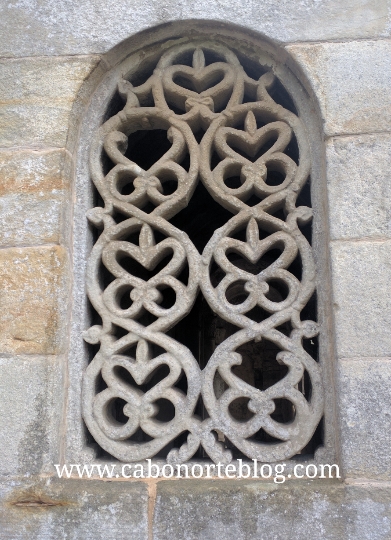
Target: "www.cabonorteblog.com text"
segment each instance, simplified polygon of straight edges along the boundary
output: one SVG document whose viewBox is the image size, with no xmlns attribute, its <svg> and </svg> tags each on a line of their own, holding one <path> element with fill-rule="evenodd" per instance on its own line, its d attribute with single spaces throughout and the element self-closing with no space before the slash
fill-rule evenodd
<svg viewBox="0 0 391 540">
<path fill-rule="evenodd" d="M 208 463 L 204 464 L 196 463 L 171 465 L 166 463 L 162 465 L 153 463 L 151 459 L 147 459 L 145 464 L 72 464 L 64 465 L 54 464 L 58 478 L 93 478 L 97 477 L 110 479 L 117 478 L 127 479 L 132 478 L 139 479 L 162 478 L 225 478 L 238 479 L 242 478 L 261 479 L 271 479 L 276 483 L 283 483 L 288 479 L 340 478 L 339 466 L 335 464 L 297 464 L 286 471 L 287 463 L 267 464 L 259 464 L 255 459 L 251 464 L 240 459 L 230 464 L 216 463 L 218 464 Z"/>
</svg>

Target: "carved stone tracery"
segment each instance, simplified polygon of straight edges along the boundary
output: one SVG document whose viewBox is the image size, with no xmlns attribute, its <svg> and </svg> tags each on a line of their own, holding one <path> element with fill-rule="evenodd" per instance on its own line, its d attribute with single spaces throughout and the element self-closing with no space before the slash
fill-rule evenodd
<svg viewBox="0 0 391 540">
<path fill-rule="evenodd" d="M 85 332 L 85 341 L 101 346 L 86 371 L 83 384 L 83 417 L 94 439 L 105 450 L 122 461 L 136 461 L 153 457 L 181 434 L 188 432 L 187 441 L 167 454 L 169 463 L 188 461 L 200 447 L 215 461 L 228 462 L 233 456 L 216 434 L 222 434 L 248 458 L 266 462 L 290 458 L 302 450 L 311 438 L 323 414 L 323 395 L 320 366 L 304 349 L 301 341 L 319 333 L 316 322 L 301 320 L 300 314 L 315 291 L 315 270 L 311 247 L 299 227 L 312 219 L 311 209 L 295 203 L 310 174 L 310 155 L 305 129 L 298 116 L 274 101 L 269 93 L 276 79 L 270 71 L 255 80 L 247 74 L 236 55 L 223 45 L 196 41 L 172 47 L 162 55 L 152 75 L 142 85 L 133 87 L 127 80 L 119 80 L 118 91 L 126 102 L 124 108 L 101 125 L 91 155 L 91 177 L 105 205 L 89 211 L 89 220 L 102 231 L 90 255 L 87 278 L 88 295 L 102 322 Z M 214 312 L 240 329 L 217 346 L 203 371 L 189 349 L 166 333 L 191 310 L 200 290 Z M 212 236 L 201 255 L 187 235 L 168 221 L 188 205 L 200 178 L 213 199 L 234 216 Z M 238 347 L 265 339 L 279 347 L 277 361 L 288 368 L 285 377 L 263 391 L 244 381 L 231 370 L 242 362 Z M 125 155 L 130 134 L 147 130 L 165 130 L 172 147 L 146 171 Z M 235 253 L 254 265 L 271 249 L 282 252 L 276 260 L 255 274 L 231 262 L 228 254 Z M 133 275 L 120 261 L 129 257 L 150 271 L 172 254 L 170 261 L 147 281 Z M 272 418 L 277 399 L 289 400 L 295 415 L 292 421 L 284 424 Z M 247 398 L 250 418 L 240 422 L 229 412 L 231 403 L 240 398 Z M 163 422 L 156 418 L 161 398 L 170 401 L 176 410 L 173 419 Z M 168 365 L 169 374 L 146 392 L 137 387 L 147 383 L 157 368 Z M 247 299 L 232 304 L 228 291 L 241 282 Z M 171 307 L 162 307 L 162 293 L 166 288 L 175 291 L 175 301 Z M 125 422 L 119 422 L 113 413 L 113 402 L 123 399 Z M 270 445 L 251 438 L 261 429 L 279 441 Z M 302 265 L 301 280 L 294 276 L 288 269 L 299 253 Z M 300 155 L 297 164 L 285 151 L 294 136 Z M 257 323 L 247 314 L 257 306 L 269 315 Z M 285 299 L 271 294 L 273 281 L 282 284 L 287 292 Z M 201 395 L 207 414 L 203 420 L 193 412 Z M 212 264 L 217 264 L 224 277 L 214 286 L 211 273 Z M 306 397 L 301 390 L 305 371 L 311 384 L 311 395 Z M 186 393 L 174 386 L 184 372 L 187 379 Z M 151 439 L 143 442 L 130 439 L 141 429 Z M 126 369 L 136 384 L 130 384 L 120 376 L 119 369 Z M 101 159 L 104 153 L 114 165 L 107 173 Z M 222 392 L 216 392 L 216 375 L 225 382 Z M 186 265 L 189 273 L 186 284 L 178 278 Z M 140 323 L 146 311 L 155 319 L 149 324 Z M 176 190 L 166 194 L 165 183 L 175 182 Z M 102 268 L 112 276 L 109 284 L 102 279 Z M 280 328 L 288 322 L 292 330 L 288 336 Z M 206 131 L 199 144 L 194 135 L 201 130 Z M 245 242 L 234 236 L 245 229 Z M 165 352 L 154 355 L 153 348 L 157 346 Z M 212 166 L 214 153 L 218 155 L 218 165 Z M 230 182 L 231 178 L 241 179 L 234 187 Z M 118 327 L 122 329 L 122 338 L 115 334 Z M 279 182 L 269 181 L 274 172 Z M 157 233 L 166 237 L 156 242 Z M 146 205 L 152 203 L 154 209 L 147 211 Z M 128 240 L 138 236 L 138 243 Z M 191 66 L 185 63 L 190 54 Z"/>
</svg>

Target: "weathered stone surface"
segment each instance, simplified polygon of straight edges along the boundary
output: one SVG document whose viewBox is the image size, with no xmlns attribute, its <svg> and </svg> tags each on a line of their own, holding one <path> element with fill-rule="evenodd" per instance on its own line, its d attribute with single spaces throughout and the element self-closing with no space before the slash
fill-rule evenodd
<svg viewBox="0 0 391 540">
<path fill-rule="evenodd" d="M 391 356 L 391 298 L 389 292 L 391 288 L 391 241 L 379 241 L 375 242 L 363 241 L 354 242 L 344 241 L 337 241 L 332 243 L 331 255 L 332 261 L 332 273 L 337 354 L 341 358 Z"/>
<path fill-rule="evenodd" d="M 391 489 L 374 486 L 366 488 L 327 482 L 288 482 L 279 486 L 265 482 L 229 481 L 183 481 L 182 483 L 172 482 L 158 482 L 154 522 L 154 540 L 200 540 L 214 540 L 219 537 L 228 540 L 285 540 L 289 538 L 306 538 L 309 534 L 312 540 L 335 540 L 339 539 L 354 540 L 388 540 L 391 530 L 391 505 L 390 501 Z"/>
<path fill-rule="evenodd" d="M 5 353 L 34 354 L 56 354 L 63 349 L 66 332 L 67 294 L 66 285 L 67 255 L 63 247 L 56 246 L 32 248 L 12 248 L 0 250 L 0 300 L 1 304 L 0 319 L 0 351 Z"/>
<path fill-rule="evenodd" d="M 24 151 L 0 151 L 0 213 L 1 217 L 0 238 L 0 245 L 6 246 L 31 245 L 46 243 L 59 243 L 66 240 L 70 231 L 68 220 L 69 209 L 66 205 L 67 201 L 70 175 L 70 160 L 64 150 L 44 151 Z"/>
<path fill-rule="evenodd" d="M 62 403 L 63 382 L 61 372 L 61 360 L 51 358 L 18 356 L 16 357 L 0 358 L 0 445 L 1 449 L 0 476 L 9 475 L 25 475 L 29 476 L 43 472 L 53 472 L 53 463 L 58 463 L 59 444 Z"/>
<path fill-rule="evenodd" d="M 70 539 L 74 540 L 95 540 L 99 539 L 112 540 L 148 540 L 147 489 L 146 483 L 106 482 L 90 480 L 71 480 L 61 481 L 53 479 L 37 481 L 29 481 L 4 484 L 0 490 L 2 501 L 0 505 L 0 534 L 2 539 L 23 540 L 31 539 L 48 540 Z M 38 502 L 38 506 L 26 506 L 34 502 Z M 45 502 L 53 504 L 45 507 Z"/>
<path fill-rule="evenodd" d="M 173 45 L 162 54 L 152 75 L 139 87 L 121 78 L 127 67 L 121 63 L 117 80 L 119 92 L 126 101 L 122 109 L 97 128 L 90 152 L 90 175 L 106 209 L 119 209 L 125 219 L 119 240 L 118 222 L 99 206 L 87 211 L 88 220 L 102 231 L 89 258 L 86 279 L 89 298 L 103 325 L 93 325 L 83 335 L 87 343 L 101 346 L 83 374 L 83 418 L 93 438 L 106 452 L 123 461 L 136 461 L 156 455 L 183 432 L 190 432 L 186 441 L 171 449 L 166 458 L 170 464 L 190 460 L 201 445 L 213 462 L 230 461 L 233 454 L 215 439 L 210 431 L 217 430 L 248 458 L 266 462 L 289 459 L 308 445 L 325 411 L 321 369 L 319 363 L 303 350 L 300 337 L 314 338 L 318 333 L 317 324 L 308 320 L 301 325 L 296 320 L 315 291 L 315 271 L 312 251 L 297 223 L 311 220 L 311 208 L 291 203 L 310 175 L 311 163 L 307 132 L 302 118 L 311 104 L 302 105 L 296 115 L 276 102 L 269 90 L 276 81 L 271 71 L 251 79 L 232 50 L 220 44 L 197 39 Z M 241 330 L 231 336 L 223 330 L 205 355 L 209 362 L 201 374 L 196 352 L 190 350 L 178 327 L 174 338 L 164 334 L 192 311 L 199 287 L 212 312 Z M 161 144 L 144 142 L 152 158 L 142 165 L 124 156 L 130 125 L 141 138 L 153 126 L 164 126 L 173 147 L 156 160 L 154 153 Z M 199 174 L 208 193 L 198 205 L 199 222 L 209 222 L 202 255 L 189 227 L 167 223 L 186 207 L 195 190 Z M 281 373 L 268 377 L 267 351 L 253 348 L 260 340 L 271 340 L 276 347 L 268 358 L 295 365 L 297 376 L 282 378 Z M 168 412 L 158 399 L 170 399 L 175 407 L 175 416 L 168 415 L 163 427 L 151 404 L 151 393 L 139 393 L 143 385 L 151 379 L 153 395 L 162 415 Z M 272 421 L 271 414 L 284 415 L 275 403 L 288 396 L 293 424 Z M 295 329 L 295 351 L 291 356 L 283 335 L 274 330 L 289 321 Z M 118 395 L 122 397 L 121 409 L 128 418 L 123 425 L 106 412 Z M 128 370 L 134 379 L 124 394 L 122 379 L 104 375 L 115 368 Z M 149 365 L 155 369 L 168 365 L 173 376 L 156 386 Z M 310 380 L 311 406 L 296 387 L 305 370 Z M 265 210 L 274 216 L 278 201 L 286 207 L 286 221 L 274 220 L 272 227 L 265 218 Z M 276 440 L 273 445 L 257 444 L 249 440 L 261 428 Z M 294 133 L 300 150 L 298 165 L 289 155 L 286 148 Z M 125 267 L 118 262 L 125 255 L 146 269 L 142 279 L 132 263 Z M 180 398 L 174 385 L 182 373 L 186 375 L 187 387 Z M 201 420 L 193 414 L 200 394 L 207 414 Z M 171 252 L 173 260 L 153 276 L 149 272 Z M 158 98 L 153 109 L 143 101 L 146 87 Z M 107 337 L 116 333 L 117 324 L 127 332 L 123 339 L 115 344 Z M 160 291 L 169 287 L 176 296 L 171 306 L 166 304 Z M 289 268 L 300 252 L 301 282 Z M 138 428 L 150 436 L 149 442 L 130 439 Z M 146 329 L 140 318 L 146 310 L 156 318 Z M 102 145 L 114 166 L 108 171 L 102 163 Z M 236 189 L 226 185 L 225 179 L 240 176 L 242 183 Z M 167 195 L 163 187 L 168 177 L 179 187 Z M 238 215 L 233 219 L 210 205 L 212 199 L 224 209 Z M 282 281 L 290 293 L 283 296 L 271 284 Z M 205 336 L 216 332 L 216 319 L 205 324 Z M 212 276 L 214 264 L 224 279 L 215 287 Z M 256 325 L 250 311 L 258 307 L 265 311 Z M 166 353 L 153 359 L 151 344 L 158 344 Z M 143 65 L 150 61 L 147 52 L 141 64 L 132 67 L 145 78 Z M 264 394 L 256 388 L 257 368 L 266 387 Z M 222 377 L 230 390 L 216 389 L 216 376 Z M 245 103 L 239 89 L 248 86 L 253 91 Z M 263 255 L 274 249 L 283 251 L 278 260 Z M 194 85 L 193 89 L 174 83 L 179 76 Z M 233 364 L 249 365 L 240 374 L 231 372 Z M 185 265 L 190 270 L 186 285 L 179 277 Z M 113 277 L 111 283 L 104 283 L 103 264 Z M 199 144 L 194 136 L 202 126 L 206 132 Z M 177 61 L 186 56 L 192 59 L 192 68 Z M 221 216 L 222 227 L 216 229 L 213 213 Z M 124 343 L 136 352 L 123 357 Z M 164 232 L 165 240 L 156 243 L 156 231 Z M 146 204 L 151 201 L 156 209 L 147 216 Z M 211 159 L 215 149 L 221 161 L 216 166 Z M 245 239 L 231 238 L 239 230 L 245 231 Z M 184 154 L 190 161 L 189 171 L 182 167 Z M 100 388 L 99 377 L 107 378 L 107 389 Z M 275 170 L 282 174 L 276 185 L 272 181 Z M 278 141 L 266 150 L 263 145 L 276 137 Z M 260 201 L 254 206 L 249 201 L 254 193 Z M 167 117 L 168 108 L 183 113 Z M 234 263 L 226 257 L 233 252 L 237 254 Z M 260 62 L 246 64 L 257 71 Z M 243 302 L 243 285 L 249 296 Z"/>
<path fill-rule="evenodd" d="M 309 80 L 319 101 L 325 124 L 326 135 L 348 134 L 385 131 L 391 131 L 391 65 L 389 61 L 391 53 L 391 40 L 380 41 L 361 41 L 342 43 L 304 44 L 287 46 L 287 49 L 297 61 Z"/>
<path fill-rule="evenodd" d="M 391 420 L 391 359 L 352 359 L 339 361 L 339 390 L 340 398 L 339 415 L 341 423 L 341 440 L 343 473 L 348 477 L 391 479 L 391 432 L 390 428 Z"/>
<path fill-rule="evenodd" d="M 377 134 L 352 137 L 332 138 L 327 143 L 327 170 L 329 201 L 330 233 L 332 239 L 365 237 L 372 236 L 391 236 L 391 192 L 390 173 L 391 151 L 391 134 Z"/>
<path fill-rule="evenodd" d="M 0 55 L 7 56 L 66 54 L 87 54 L 93 52 L 104 52 L 129 36 L 144 29 L 175 20 L 182 21 L 189 19 L 206 19 L 229 22 L 245 26 L 281 41 L 298 41 L 331 39 L 376 37 L 389 34 L 390 17 L 387 2 L 383 0 L 345 0 L 342 10 L 339 0 L 325 0 L 321 2 L 280 0 L 277 4 L 274 0 L 250 0 L 243 4 L 232 0 L 221 3 L 204 0 L 197 2 L 171 0 L 164 3 L 143 3 L 110 0 L 106 1 L 90 0 L 82 3 L 66 2 L 57 3 L 39 0 L 34 2 L 8 2 L 3 4 L 0 13 L 1 28 Z"/>
<path fill-rule="evenodd" d="M 36 147 L 49 146 L 65 146 L 69 124 L 69 115 L 76 95 L 83 81 L 87 78 L 98 62 L 96 57 L 57 58 L 56 59 L 40 58 L 34 59 L 30 58 L 18 60 L 4 59 L 0 62 L 0 91 L 2 96 L 0 106 L 0 146 L 4 147 L 17 146 L 32 146 Z"/>
</svg>

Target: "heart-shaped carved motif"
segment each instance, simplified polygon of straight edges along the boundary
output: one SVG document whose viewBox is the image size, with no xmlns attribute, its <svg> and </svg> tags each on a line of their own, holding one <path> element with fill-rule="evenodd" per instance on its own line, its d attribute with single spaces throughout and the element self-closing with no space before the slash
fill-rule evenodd
<svg viewBox="0 0 391 540">
<path fill-rule="evenodd" d="M 255 192 L 257 196 L 266 196 L 281 190 L 288 186 L 293 178 L 297 167 L 293 160 L 283 153 L 290 141 L 292 132 L 290 127 L 285 123 L 281 121 L 272 122 L 258 129 L 254 112 L 248 111 L 245 121 L 245 132 L 231 127 L 223 127 L 218 129 L 215 138 L 215 147 L 217 152 L 222 160 L 214 171 L 214 180 L 222 190 L 245 201 Z M 273 171 L 282 176 L 282 181 L 276 185 L 269 185 L 267 177 Z M 240 176 L 242 185 L 235 188 L 227 187 L 226 180 L 235 176 Z M 271 147 L 269 142 L 275 140 Z M 266 150 L 259 155 L 263 148 Z"/>
<path fill-rule="evenodd" d="M 116 279 L 106 288 L 103 294 L 103 299 L 107 308 L 119 316 L 130 318 L 139 315 L 143 307 L 156 316 L 165 316 L 174 309 L 177 302 L 170 308 L 166 309 L 158 305 L 162 298 L 159 289 L 170 287 L 174 290 L 178 302 L 185 297 L 185 286 L 174 277 L 181 271 L 186 261 L 186 252 L 179 242 L 173 238 L 167 238 L 156 245 L 154 239 L 153 231 L 149 225 L 144 224 L 140 230 L 139 246 L 125 241 L 112 241 L 104 250 L 102 254 L 102 260 L 105 266 Z M 172 258 L 158 273 L 146 281 L 129 273 L 120 263 L 121 258 L 130 257 L 147 270 L 152 271 L 166 257 L 172 253 Z M 120 309 L 119 299 L 122 295 L 130 292 L 131 306 L 126 309 Z"/>
<path fill-rule="evenodd" d="M 155 206 L 172 204 L 173 200 L 179 200 L 185 191 L 188 174 L 179 164 L 187 153 L 187 146 L 183 135 L 176 127 L 171 127 L 167 132 L 167 138 L 172 144 L 169 150 L 162 155 L 147 171 L 123 155 L 126 151 L 128 140 L 125 134 L 118 131 L 109 133 L 105 140 L 105 149 L 112 161 L 117 164 L 106 176 L 105 181 L 111 193 L 115 198 L 142 208 L 150 200 Z M 178 188 L 166 195 L 164 186 L 166 182 L 175 182 Z"/>
<path fill-rule="evenodd" d="M 120 355 L 114 355 L 104 365 L 102 369 L 102 376 L 108 388 L 99 393 L 95 399 L 94 408 L 105 411 L 115 399 L 121 399 L 126 402 L 122 412 L 130 419 L 123 425 L 114 425 L 105 419 L 107 415 L 103 415 L 101 426 L 108 436 L 117 440 L 128 438 L 140 427 L 147 427 L 151 436 L 159 436 L 155 431 L 162 427 L 152 418 L 158 413 L 158 407 L 153 403 L 162 398 L 171 399 L 174 404 L 178 404 L 184 401 L 184 396 L 177 390 L 172 388 L 182 373 L 182 366 L 175 356 L 169 353 L 162 354 L 155 358 L 151 358 L 149 346 L 145 340 L 140 340 L 137 346 L 135 359 Z M 150 380 L 156 370 L 162 366 L 168 366 L 169 374 L 145 393 L 138 388 L 125 382 L 118 373 L 118 368 L 122 368 L 128 371 L 138 386 L 144 384 Z"/>
<path fill-rule="evenodd" d="M 246 313 L 258 304 L 263 308 L 271 312 L 278 311 L 289 306 L 297 295 L 300 283 L 291 273 L 286 270 L 296 257 L 298 252 L 297 245 L 291 236 L 281 231 L 274 233 L 264 240 L 259 240 L 259 230 L 258 225 L 254 218 L 251 218 L 247 227 L 247 243 L 228 237 L 223 238 L 216 249 L 214 255 L 216 263 L 227 273 L 217 287 L 217 293 L 221 301 L 225 303 L 231 309 L 239 313 Z M 256 275 L 244 268 L 240 268 L 227 259 L 227 253 L 236 252 L 254 265 L 269 251 L 278 248 L 282 254 L 273 262 Z M 285 283 L 289 291 L 287 296 L 282 302 L 273 302 L 264 296 L 269 292 L 269 284 L 270 280 L 279 280 Z M 238 281 L 245 282 L 244 288 L 248 295 L 245 301 L 236 305 L 228 304 L 227 297 L 227 289 Z"/>
<path fill-rule="evenodd" d="M 235 81 L 235 76 L 231 65 L 221 62 L 217 62 L 205 67 L 205 58 L 202 49 L 198 48 L 194 50 L 193 59 L 193 67 L 182 65 L 171 66 L 165 70 L 162 80 L 166 96 L 168 101 L 177 105 L 184 109 L 186 100 L 191 97 L 211 97 L 216 107 L 220 106 L 229 96 Z"/>
<path fill-rule="evenodd" d="M 197 71 L 187 66 L 177 67 L 173 73 L 172 80 L 174 84 L 192 92 L 192 94 L 203 94 L 204 97 L 213 92 L 213 87 L 222 82 L 225 76 L 224 72 L 214 66 L 209 66 Z"/>
<path fill-rule="evenodd" d="M 155 358 L 151 358 L 151 353 L 149 345 L 145 340 L 141 339 L 137 345 L 135 358 L 121 355 L 114 355 L 110 361 L 106 364 L 102 371 L 103 378 L 108 386 L 114 387 L 118 384 L 119 378 L 116 371 L 118 367 L 123 367 L 130 373 L 137 385 L 147 384 L 158 369 L 163 366 L 168 366 L 169 372 L 155 387 L 159 385 L 160 392 L 175 384 L 181 374 L 182 369 L 179 363 L 171 354 L 167 353 L 162 354 Z"/>
<path fill-rule="evenodd" d="M 215 143 L 216 149 L 222 159 L 226 157 L 237 158 L 242 156 L 233 150 L 236 148 L 250 157 L 253 158 L 257 155 L 262 147 L 271 140 L 275 139 L 274 143 L 263 155 L 270 155 L 277 152 L 283 152 L 291 140 L 292 132 L 291 128 L 285 123 L 281 121 L 271 122 L 257 130 L 257 122 L 253 112 L 249 111 L 246 116 L 244 125 L 245 129 L 244 131 L 229 127 L 221 128 L 216 132 Z M 244 158 L 247 162 L 252 160 Z M 260 160 L 263 156 L 261 156 L 256 161 Z"/>
</svg>

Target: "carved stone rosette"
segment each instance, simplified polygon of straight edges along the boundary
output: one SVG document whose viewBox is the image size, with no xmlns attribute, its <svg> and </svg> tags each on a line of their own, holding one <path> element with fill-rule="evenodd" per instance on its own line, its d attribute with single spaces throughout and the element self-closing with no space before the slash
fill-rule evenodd
<svg viewBox="0 0 391 540">
<path fill-rule="evenodd" d="M 311 221 L 312 213 L 308 206 L 295 206 L 298 195 L 310 176 L 310 154 L 305 130 L 298 116 L 275 102 L 269 93 L 276 79 L 270 71 L 255 80 L 247 74 L 236 55 L 222 44 L 195 41 L 172 47 L 162 55 L 152 75 L 139 87 L 120 79 L 117 88 L 126 105 L 100 127 L 91 152 L 91 177 L 105 205 L 88 211 L 89 221 L 102 231 L 90 254 L 87 277 L 88 296 L 102 323 L 87 330 L 83 338 L 90 344 L 101 344 L 98 352 L 87 368 L 83 383 L 83 417 L 95 441 L 111 455 L 126 462 L 152 458 L 182 433 L 188 433 L 186 442 L 169 452 L 167 460 L 173 464 L 189 460 L 201 446 L 213 461 L 228 463 L 233 455 L 221 441 L 227 439 L 248 458 L 266 462 L 290 458 L 307 446 L 323 414 L 323 394 L 320 366 L 304 349 L 301 341 L 319 333 L 315 321 L 301 321 L 301 312 L 315 291 L 315 270 L 311 247 L 298 226 Z M 203 371 L 189 349 L 165 333 L 190 312 L 200 289 L 213 312 L 239 329 L 217 346 Z M 200 178 L 213 199 L 234 215 L 225 225 L 215 231 L 200 255 L 187 234 L 172 225 L 169 220 L 188 205 Z M 287 368 L 286 376 L 263 391 L 245 382 L 231 370 L 243 360 L 236 350 L 243 345 L 263 340 L 274 343 L 280 350 L 276 360 Z M 166 130 L 171 148 L 146 171 L 125 155 L 130 134 L 147 130 Z M 277 259 L 256 275 L 232 263 L 228 254 L 235 252 L 254 265 L 271 249 L 281 251 Z M 135 276 L 120 263 L 129 257 L 151 271 L 170 254 L 169 263 L 147 281 Z M 272 418 L 277 399 L 290 401 L 295 417 L 286 424 Z M 251 419 L 238 422 L 228 408 L 237 398 L 247 398 Z M 226 291 L 237 282 L 243 283 L 247 299 L 237 305 L 230 302 Z M 174 417 L 165 423 L 157 419 L 161 399 L 170 401 L 175 409 Z M 168 365 L 167 375 L 149 390 L 141 390 L 159 366 Z M 287 291 L 286 298 L 276 300 L 269 293 L 271 281 L 282 283 Z M 175 292 L 175 303 L 169 308 L 162 307 L 162 290 L 169 288 Z M 294 136 L 300 153 L 297 162 L 287 155 L 286 149 Z M 302 263 L 301 280 L 294 276 L 288 269 L 298 255 Z M 114 400 L 121 400 L 125 422 L 119 422 L 112 411 Z M 252 437 L 261 429 L 278 441 L 272 444 L 258 441 Z M 217 265 L 224 276 L 215 287 L 211 278 L 211 264 Z M 246 315 L 258 305 L 266 315 L 260 323 Z M 203 420 L 193 413 L 201 395 L 207 414 Z M 306 397 L 300 389 L 305 374 L 311 385 L 311 395 Z M 174 386 L 184 372 L 187 379 L 187 392 Z M 224 391 L 217 394 L 214 383 L 216 376 L 224 381 Z M 140 319 L 144 312 L 154 315 L 151 324 L 141 324 Z M 139 429 L 149 437 L 141 442 L 131 438 Z M 188 269 L 187 284 L 177 278 L 186 265 Z M 165 194 L 164 184 L 175 181 L 176 190 Z M 120 376 L 121 369 L 131 374 L 133 385 Z M 103 154 L 113 163 L 107 172 L 103 163 Z M 277 183 L 268 181 L 274 171 L 282 181 Z M 245 241 L 234 237 L 241 229 L 246 232 Z M 281 332 L 282 325 L 291 324 L 290 334 Z M 239 184 L 232 188 L 229 178 L 240 178 Z M 212 155 L 218 154 L 218 165 L 212 166 Z M 205 131 L 199 144 L 194 133 Z M 258 203 L 247 204 L 255 194 Z M 146 211 L 146 204 L 152 202 L 154 209 Z M 105 283 L 107 271 L 112 279 Z M 122 329 L 120 338 L 115 329 Z"/>
</svg>

